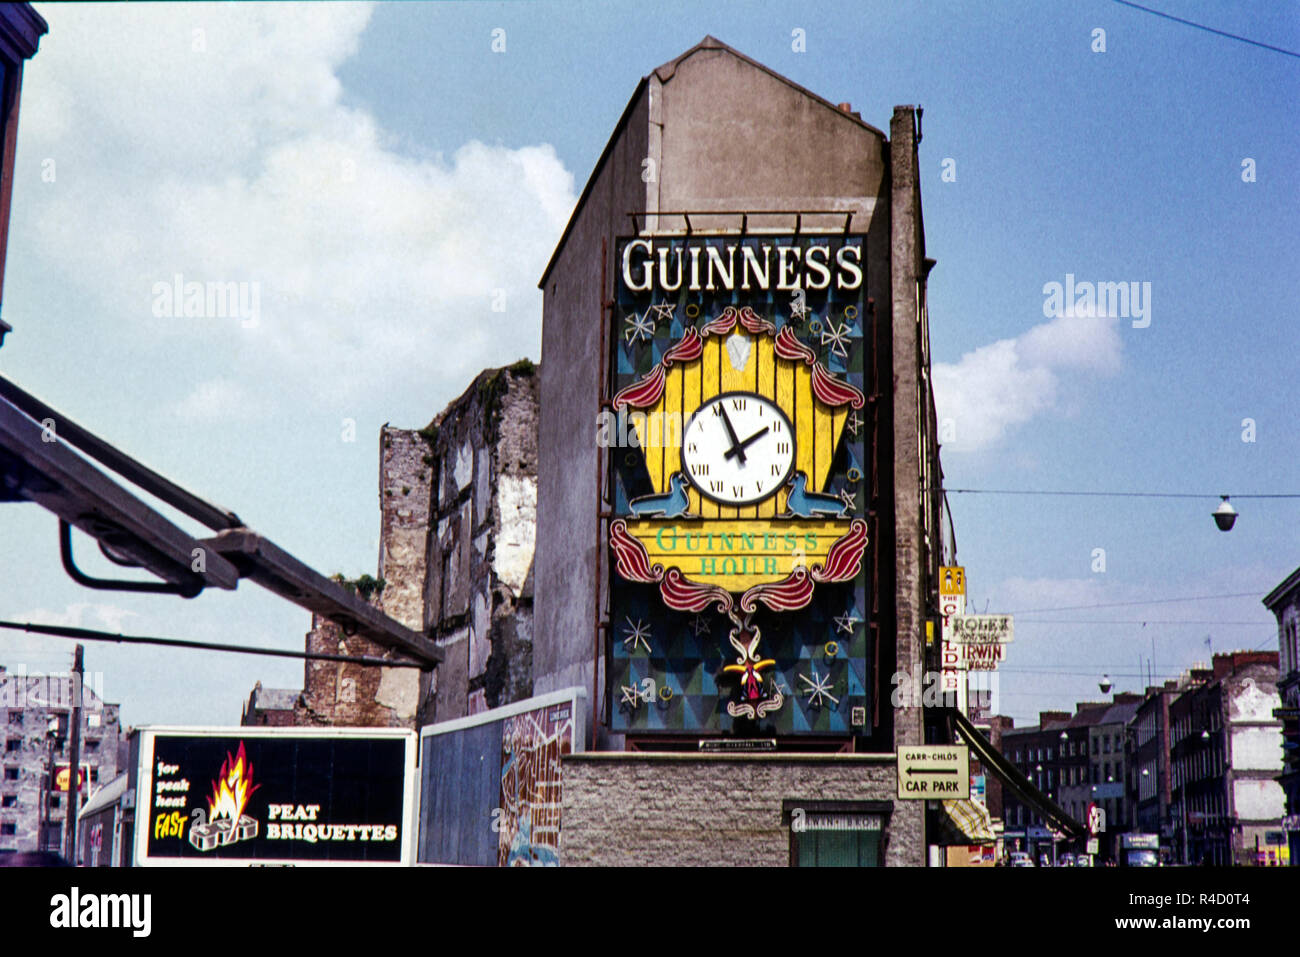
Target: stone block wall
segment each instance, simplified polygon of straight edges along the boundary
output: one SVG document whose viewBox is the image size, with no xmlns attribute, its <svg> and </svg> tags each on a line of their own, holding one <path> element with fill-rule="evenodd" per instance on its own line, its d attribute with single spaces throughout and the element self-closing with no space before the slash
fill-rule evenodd
<svg viewBox="0 0 1300 957">
<path fill-rule="evenodd" d="M 398 429 L 386 425 L 380 429 L 379 494 L 381 525 L 378 579 L 343 583 L 384 613 L 417 632 L 426 631 L 425 582 L 427 576 L 431 503 L 436 474 L 426 440 L 419 431 Z M 304 692 L 295 710 L 295 724 L 332 726 L 414 727 L 421 696 L 428 693 L 432 677 L 412 668 L 380 668 L 340 662 L 309 660 L 305 665 Z M 308 652 L 384 657 L 390 650 L 361 636 L 345 634 L 339 625 L 313 614 L 312 629 L 305 638 Z"/>
<path fill-rule="evenodd" d="M 886 828 L 885 863 L 891 866 L 924 865 L 923 802 L 896 801 L 896 766 L 893 754 L 791 755 L 716 755 L 690 753 L 587 752 L 563 756 L 562 860 L 565 866 L 790 866 L 790 822 L 783 812 L 788 802 L 885 802 L 893 805 Z"/>
<path fill-rule="evenodd" d="M 532 567 L 536 533 L 537 469 L 537 401 L 536 368 L 523 360 L 510 367 L 485 371 L 423 431 L 436 475 L 425 597 L 428 631 L 445 653 L 430 695 L 422 703 L 420 723 L 449 720 L 520 700 L 532 695 Z"/>
</svg>

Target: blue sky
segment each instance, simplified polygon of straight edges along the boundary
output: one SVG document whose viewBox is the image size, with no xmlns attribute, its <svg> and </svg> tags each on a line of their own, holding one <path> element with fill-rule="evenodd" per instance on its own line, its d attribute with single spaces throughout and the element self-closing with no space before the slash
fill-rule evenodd
<svg viewBox="0 0 1300 957">
<path fill-rule="evenodd" d="M 1294 299 L 1300 61 L 1109 2 L 971 4 L 563 3 L 85 7 L 37 5 L 51 26 L 25 76 L 3 314 L 15 328 L 0 354 L 2 373 L 166 475 L 238 512 L 255 528 L 325 573 L 376 571 L 378 426 L 422 426 L 484 367 L 540 354 L 540 298 L 534 287 L 582 186 L 640 76 L 711 34 L 885 130 L 895 103 L 925 108 L 921 155 L 933 350 L 941 416 L 952 423 L 942 462 L 952 488 L 1131 490 L 1208 493 L 1204 501 L 953 496 L 959 560 L 968 567 L 972 608 L 1007 611 L 1242 593 L 1245 597 L 1023 615 L 1001 681 L 1001 709 L 1023 723 L 1040 710 L 1094 697 L 1100 672 L 1131 690 L 1154 647 L 1155 673 L 1171 677 L 1213 649 L 1277 647 L 1261 597 L 1300 562 L 1295 533 L 1300 501 L 1238 501 L 1238 528 L 1223 536 L 1208 518 L 1219 493 L 1298 493 Z M 192 600 L 86 593 L 61 573 L 54 519 L 34 506 L 8 506 L 0 518 L 0 616 L 258 645 L 300 647 L 309 616 L 252 585 Z M 300 664 L 226 655 L 90 645 L 86 660 L 129 723 L 234 723 L 251 684 L 300 687 Z M 1045 283 L 1081 280 L 1151 283 L 1150 326 L 1107 314 L 1068 328 L 1043 314 Z M 162 318 L 152 312 L 152 285 L 175 276 L 259 283 L 259 320 Z M 1300 9 L 1293 2 L 1246 7 L 1151 0 L 1164 12 L 1300 51 Z M 0 662 L 66 668 L 72 642 L 3 635 Z M 1105 29 L 1105 52 L 1092 52 L 1094 29 Z M 357 442 L 341 440 L 347 419 L 356 420 Z M 792 30 L 804 30 L 806 52 L 792 50 Z M 491 311 L 495 291 L 506 291 L 506 312 Z M 1244 159 L 1254 160 L 1255 182 L 1242 182 Z M 496 28 L 505 31 L 505 52 L 491 51 Z"/>
</svg>

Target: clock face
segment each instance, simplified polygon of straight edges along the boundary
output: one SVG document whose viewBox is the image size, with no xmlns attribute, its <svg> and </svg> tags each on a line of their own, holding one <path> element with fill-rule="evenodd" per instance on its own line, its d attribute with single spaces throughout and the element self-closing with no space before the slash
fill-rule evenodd
<svg viewBox="0 0 1300 957">
<path fill-rule="evenodd" d="M 682 468 L 690 483 L 705 497 L 712 501 L 732 506 L 758 503 L 775 494 L 789 479 L 794 463 L 794 431 L 788 418 L 773 402 L 759 395 L 745 392 L 730 392 L 715 396 L 700 406 L 685 428 L 682 441 Z"/>
</svg>

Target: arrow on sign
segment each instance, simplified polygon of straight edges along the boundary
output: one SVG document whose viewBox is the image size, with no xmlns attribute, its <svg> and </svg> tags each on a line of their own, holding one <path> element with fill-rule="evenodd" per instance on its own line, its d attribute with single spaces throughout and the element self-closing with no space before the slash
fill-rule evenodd
<svg viewBox="0 0 1300 957">
<path fill-rule="evenodd" d="M 906 769 L 906 773 L 910 775 L 920 774 L 929 775 L 940 775 L 944 774 L 955 775 L 959 774 L 959 770 L 954 768 L 921 768 L 910 766 Z"/>
</svg>

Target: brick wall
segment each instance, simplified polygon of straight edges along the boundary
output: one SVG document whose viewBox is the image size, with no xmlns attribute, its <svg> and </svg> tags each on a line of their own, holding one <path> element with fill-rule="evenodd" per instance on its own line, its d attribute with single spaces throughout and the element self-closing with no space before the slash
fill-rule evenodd
<svg viewBox="0 0 1300 957">
<path fill-rule="evenodd" d="M 782 815 L 783 801 L 882 801 L 894 804 L 887 826 L 886 862 L 892 866 L 924 864 L 915 849 L 924 845 L 920 831 L 924 802 L 898 802 L 894 755 L 711 755 L 672 753 L 588 752 L 563 758 L 563 805 L 561 859 L 565 866 L 790 866 L 789 827 Z"/>
</svg>

